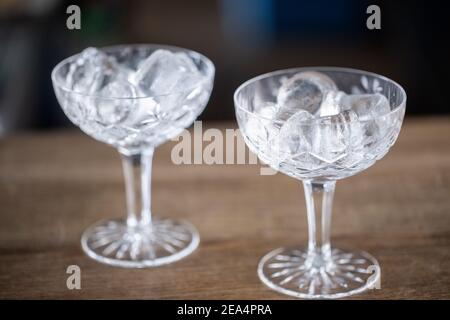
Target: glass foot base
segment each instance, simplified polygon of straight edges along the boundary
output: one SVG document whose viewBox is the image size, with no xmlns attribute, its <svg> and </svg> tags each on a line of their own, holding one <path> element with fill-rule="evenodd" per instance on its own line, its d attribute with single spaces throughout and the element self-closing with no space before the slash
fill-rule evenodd
<svg viewBox="0 0 450 320">
<path fill-rule="evenodd" d="M 132 268 L 140 268 L 157 266 L 174 262 L 192 253 L 197 247 L 199 243 L 199 236 L 197 231 L 194 226 L 186 222 L 170 220 L 154 220 L 151 225 L 146 226 L 128 227 L 125 220 L 121 219 L 113 220 L 101 221 L 90 227 L 84 232 L 81 241 L 83 249 L 88 256 L 102 263 L 114 266 Z"/>
<path fill-rule="evenodd" d="M 329 299 L 346 297 L 377 287 L 380 277 L 380 270 L 378 262 L 370 255 L 364 252 L 348 252 L 337 249 L 331 249 L 331 259 L 323 259 L 321 254 L 308 255 L 307 250 L 288 248 L 279 248 L 269 253 L 262 258 L 258 266 L 258 274 L 263 283 L 272 289 L 281 293 L 299 298 L 314 299 Z"/>
</svg>

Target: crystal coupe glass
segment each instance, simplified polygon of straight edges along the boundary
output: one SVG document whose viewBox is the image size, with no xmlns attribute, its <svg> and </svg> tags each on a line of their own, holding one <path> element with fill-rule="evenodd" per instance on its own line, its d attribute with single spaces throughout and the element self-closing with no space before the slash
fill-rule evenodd
<svg viewBox="0 0 450 320">
<path fill-rule="evenodd" d="M 258 265 L 258 275 L 264 284 L 276 291 L 299 298 L 341 298 L 361 292 L 376 285 L 380 277 L 379 263 L 370 254 L 359 251 L 347 251 L 330 247 L 331 212 L 336 181 L 351 176 L 368 168 L 384 156 L 397 139 L 405 113 L 406 95 L 402 87 L 390 79 L 373 73 L 351 69 L 328 67 L 311 67 L 282 70 L 262 75 L 245 82 L 236 91 L 234 97 L 236 115 L 241 132 L 249 148 L 274 169 L 303 182 L 306 205 L 309 238 L 307 247 L 279 248 L 264 256 Z M 332 94 L 320 91 L 328 87 L 334 88 Z"/>
<path fill-rule="evenodd" d="M 121 155 L 125 182 L 127 217 L 123 219 L 114 219 L 98 222 L 87 229 L 82 236 L 82 248 L 91 258 L 109 265 L 133 268 L 152 267 L 177 261 L 195 250 L 199 242 L 199 235 L 195 228 L 186 221 L 153 218 L 151 211 L 151 174 L 154 149 L 163 142 L 177 135 L 185 128 L 190 126 L 206 105 L 212 90 L 215 68 L 210 60 L 197 52 L 176 47 L 159 45 L 120 45 L 99 49 L 89 48 L 60 62 L 52 71 L 52 80 L 57 99 L 68 118 L 84 132 L 94 138 L 115 147 Z"/>
</svg>

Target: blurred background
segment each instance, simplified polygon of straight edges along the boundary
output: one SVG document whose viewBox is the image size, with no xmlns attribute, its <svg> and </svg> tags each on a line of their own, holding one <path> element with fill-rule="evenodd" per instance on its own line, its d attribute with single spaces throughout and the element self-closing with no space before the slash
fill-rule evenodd
<svg viewBox="0 0 450 320">
<path fill-rule="evenodd" d="M 50 79 L 51 70 L 60 60 L 89 46 L 101 46 L 125 43 L 163 43 L 194 49 L 208 56 L 216 64 L 216 79 L 213 95 L 201 119 L 206 120 L 234 120 L 232 96 L 237 86 L 248 78 L 277 69 L 292 67 L 322 65 L 360 68 L 382 74 L 392 78 L 404 86 L 408 94 L 407 116 L 448 115 L 450 107 L 445 100 L 450 71 L 448 38 L 449 22 L 443 5 L 436 1 L 295 0 L 137 0 L 117 1 L 0 0 L 0 136 L 23 130 L 48 130 L 71 125 L 56 102 Z M 68 30 L 66 26 L 67 6 L 77 4 L 81 9 L 81 30 Z M 377 4 L 381 9 L 381 30 L 370 30 L 366 28 L 367 6 Z"/>
</svg>

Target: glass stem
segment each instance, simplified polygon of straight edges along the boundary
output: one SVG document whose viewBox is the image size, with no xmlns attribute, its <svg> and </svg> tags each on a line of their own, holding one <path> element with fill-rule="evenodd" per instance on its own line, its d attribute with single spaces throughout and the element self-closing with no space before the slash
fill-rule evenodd
<svg viewBox="0 0 450 320">
<path fill-rule="evenodd" d="M 309 238 L 308 243 L 308 255 L 313 256 L 321 254 L 323 259 L 328 260 L 331 256 L 330 237 L 331 217 L 334 193 L 336 181 L 320 181 L 305 180 L 303 183 L 307 209 L 308 229 L 308 234 Z"/>
<path fill-rule="evenodd" d="M 150 225 L 152 220 L 151 209 L 151 181 L 152 161 L 154 149 L 149 149 L 137 154 L 128 154 L 127 152 L 119 150 L 122 157 L 123 172 L 125 181 L 127 212 L 127 223 L 128 227 L 145 226 Z"/>
</svg>

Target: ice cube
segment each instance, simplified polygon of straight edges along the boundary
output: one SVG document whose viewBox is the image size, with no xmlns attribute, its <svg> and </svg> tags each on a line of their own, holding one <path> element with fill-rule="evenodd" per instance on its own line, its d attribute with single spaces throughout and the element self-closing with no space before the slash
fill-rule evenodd
<svg viewBox="0 0 450 320">
<path fill-rule="evenodd" d="M 341 91 L 329 91 L 325 93 L 324 98 L 320 106 L 319 112 L 319 116 L 322 117 L 330 116 L 338 114 L 340 112 L 341 108 L 340 109 L 341 100 L 345 95 L 345 93 Z"/>
<path fill-rule="evenodd" d="M 95 94 L 103 87 L 112 80 L 117 72 L 118 65 L 113 57 L 110 57 L 99 49 L 93 48 L 87 48 L 81 52 L 75 61 L 70 64 L 66 79 L 66 85 L 68 89 L 84 94 Z"/>
<path fill-rule="evenodd" d="M 177 52 L 173 55 L 181 62 L 182 62 L 184 69 L 185 67 L 188 72 L 199 73 L 198 68 L 193 59 L 185 52 Z"/>
<path fill-rule="evenodd" d="M 375 94 L 349 95 L 342 99 L 342 105 L 344 108 L 353 110 L 358 116 L 362 132 L 362 138 L 361 143 L 367 154 L 371 153 L 383 139 L 391 125 L 387 121 L 391 118 L 385 117 L 390 111 L 390 107 L 389 102 L 385 96 L 376 92 Z"/>
<path fill-rule="evenodd" d="M 270 120 L 275 120 L 274 116 L 275 118 L 277 108 L 275 104 L 271 103 L 266 103 L 264 106 L 260 107 L 256 113 L 257 113 L 257 115 L 263 118 Z"/>
<path fill-rule="evenodd" d="M 299 110 L 303 110 L 307 111 L 313 115 L 317 114 L 319 110 L 325 94 L 328 91 L 336 91 L 337 87 L 333 81 L 327 76 L 318 72 L 310 71 L 296 74 L 282 83 L 277 95 L 277 103 L 279 107 L 277 117 L 281 120 L 286 120 Z"/>
<path fill-rule="evenodd" d="M 318 119 L 317 122 L 312 123 L 309 132 L 307 132 L 307 138 L 311 144 L 311 155 L 324 162 L 330 164 L 332 164 L 345 157 L 352 151 L 352 146 L 355 142 L 355 139 L 360 139 L 359 123 L 357 114 L 351 110 L 347 110 L 335 115 Z"/>
<path fill-rule="evenodd" d="M 311 121 L 313 117 L 310 113 L 304 110 L 299 110 L 283 124 L 280 130 L 279 140 L 280 160 L 297 156 L 306 152 L 309 152 L 311 148 L 311 139 L 308 139 L 308 134 L 311 128 Z"/>
<path fill-rule="evenodd" d="M 157 123 L 163 120 L 163 118 L 160 105 L 154 98 L 150 97 L 146 97 L 144 98 L 138 98 L 135 103 L 134 107 L 123 124 L 128 127 L 137 129 L 141 130 L 145 130 L 149 128 L 153 128 Z"/>
<path fill-rule="evenodd" d="M 129 113 L 134 111 L 133 108 L 137 101 L 133 98 L 137 97 L 136 89 L 132 84 L 125 80 L 121 79 L 118 79 L 106 85 L 99 93 L 99 98 L 95 98 L 98 117 L 100 122 L 106 125 L 121 123 L 126 119 Z"/>
<path fill-rule="evenodd" d="M 347 95 L 341 99 L 341 104 L 343 109 L 348 110 L 350 109 L 356 112 L 358 116 L 360 121 L 364 121 L 368 120 L 373 119 L 386 114 L 390 112 L 390 107 L 389 102 L 385 96 L 379 93 L 373 94 L 351 95 Z"/>
<path fill-rule="evenodd" d="M 201 78 L 198 70 L 191 58 L 185 53 L 173 53 L 167 50 L 160 49 L 155 51 L 146 59 L 141 62 L 132 80 L 138 87 L 144 95 L 149 96 L 167 95 L 176 92 L 181 92 L 194 88 Z"/>
</svg>

